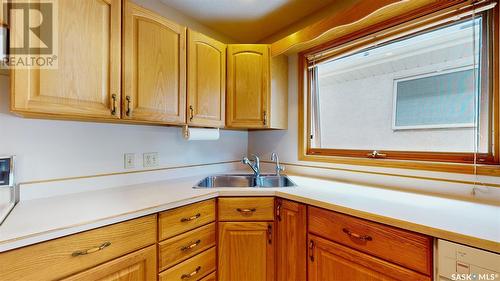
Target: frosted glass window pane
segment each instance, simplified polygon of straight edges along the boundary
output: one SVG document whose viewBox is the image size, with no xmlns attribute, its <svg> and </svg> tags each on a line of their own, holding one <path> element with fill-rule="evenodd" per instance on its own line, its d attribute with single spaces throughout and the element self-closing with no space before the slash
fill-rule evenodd
<svg viewBox="0 0 500 281">
<path fill-rule="evenodd" d="M 421 78 L 396 82 L 396 88 L 397 92 L 396 101 L 396 118 L 395 123 L 396 127 L 413 126 L 423 126 L 442 125 L 442 127 L 452 127 L 455 125 L 473 126 L 474 120 L 474 97 L 473 69 Z"/>
</svg>

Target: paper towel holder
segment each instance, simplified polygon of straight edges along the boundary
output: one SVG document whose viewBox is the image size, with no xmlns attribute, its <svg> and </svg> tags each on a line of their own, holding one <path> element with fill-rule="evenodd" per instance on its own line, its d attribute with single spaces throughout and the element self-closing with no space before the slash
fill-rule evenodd
<svg viewBox="0 0 500 281">
<path fill-rule="evenodd" d="M 182 134 L 185 139 L 189 141 L 196 140 L 194 141 L 203 140 L 218 140 L 220 136 L 219 130 L 221 129 L 217 128 L 196 128 L 191 127 L 191 129 L 187 124 L 182 126 L 183 130 Z"/>
</svg>

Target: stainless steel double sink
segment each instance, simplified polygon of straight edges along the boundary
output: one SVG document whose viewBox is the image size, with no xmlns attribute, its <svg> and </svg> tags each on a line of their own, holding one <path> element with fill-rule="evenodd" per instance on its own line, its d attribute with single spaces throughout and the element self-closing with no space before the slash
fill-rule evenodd
<svg viewBox="0 0 500 281">
<path fill-rule="evenodd" d="M 292 187 L 297 185 L 286 176 L 280 175 L 281 176 L 264 174 L 258 177 L 254 175 L 242 174 L 228 174 L 226 175 L 216 175 L 207 177 L 202 180 L 195 186 L 193 188 L 199 189 L 206 188 L 231 188 L 229 187 L 238 188 L 267 188 L 288 187 Z"/>
</svg>

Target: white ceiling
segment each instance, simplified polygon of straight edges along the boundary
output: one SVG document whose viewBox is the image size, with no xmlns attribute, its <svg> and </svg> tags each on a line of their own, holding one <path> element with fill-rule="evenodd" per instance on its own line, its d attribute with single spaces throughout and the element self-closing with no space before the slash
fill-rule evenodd
<svg viewBox="0 0 500 281">
<path fill-rule="evenodd" d="M 165 4 L 195 19 L 210 28 L 242 43 L 254 43 L 267 37 L 297 21 L 333 3 L 336 0 L 160 0 Z"/>
</svg>

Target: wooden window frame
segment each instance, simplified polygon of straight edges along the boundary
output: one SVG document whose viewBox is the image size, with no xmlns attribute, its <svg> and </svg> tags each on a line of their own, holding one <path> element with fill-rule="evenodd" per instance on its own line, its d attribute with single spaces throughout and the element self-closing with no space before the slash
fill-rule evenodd
<svg viewBox="0 0 500 281">
<path fill-rule="evenodd" d="M 379 23 L 375 29 L 355 30 L 350 34 L 301 52 L 298 55 L 299 133 L 299 160 L 304 161 L 325 162 L 341 164 L 424 170 L 473 174 L 500 176 L 500 162 L 499 151 L 500 147 L 499 126 L 500 121 L 499 116 L 499 35 L 499 4 L 488 12 L 490 28 L 484 32 L 490 31 L 488 35 L 491 41 L 489 50 L 490 67 L 483 69 L 482 75 L 489 79 L 487 91 L 492 93 L 480 101 L 488 103 L 490 113 L 479 117 L 490 119 L 488 131 L 490 148 L 490 153 L 421 152 L 417 151 L 381 151 L 387 155 L 383 158 L 370 158 L 366 155 L 372 154 L 373 150 L 327 149 L 310 147 L 311 120 L 309 114 L 310 110 L 309 63 L 308 58 L 317 54 L 322 54 L 327 50 L 330 58 L 343 56 L 347 54 L 356 52 L 370 45 L 380 42 L 388 42 L 404 36 L 429 29 L 422 27 L 431 25 L 435 28 L 440 25 L 450 24 L 445 19 L 453 17 L 450 12 L 430 11 L 428 15 L 420 19 L 409 18 L 394 25 L 389 22 L 385 25 Z M 389 28 L 389 31 L 384 31 L 385 27 Z M 461 14 L 466 9 L 461 8 Z M 486 36 L 482 37 L 486 40 Z"/>
</svg>

